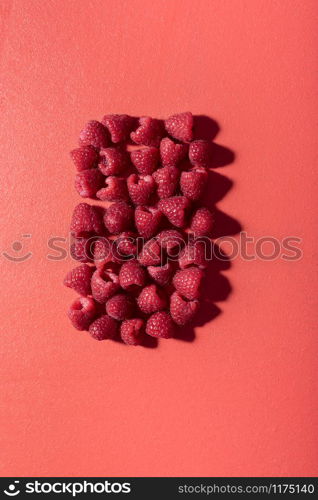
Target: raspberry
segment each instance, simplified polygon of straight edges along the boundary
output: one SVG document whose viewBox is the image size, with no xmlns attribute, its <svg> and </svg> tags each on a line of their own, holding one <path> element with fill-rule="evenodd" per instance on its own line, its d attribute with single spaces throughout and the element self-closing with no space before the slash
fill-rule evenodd
<svg viewBox="0 0 318 500">
<path fill-rule="evenodd" d="M 185 298 L 191 300 L 198 299 L 200 292 L 200 284 L 203 277 L 203 271 L 196 267 L 190 267 L 185 269 L 177 271 L 173 278 L 173 284 L 177 291 Z"/>
<path fill-rule="evenodd" d="M 190 206 L 190 201 L 186 197 L 182 196 L 174 196 L 167 198 L 161 199 L 158 204 L 158 207 L 163 213 L 167 218 L 171 224 L 177 227 L 181 228 L 186 225 L 186 213 Z"/>
<path fill-rule="evenodd" d="M 72 218 L 70 227 L 70 231 L 76 235 L 74 236 L 81 236 L 85 237 L 90 236 L 96 234 L 101 234 L 103 231 L 103 226 L 101 213 L 98 207 L 92 206 L 86 203 L 80 203 L 75 207 Z"/>
<path fill-rule="evenodd" d="M 141 291 L 137 301 L 138 306 L 140 310 L 146 314 L 151 314 L 157 311 L 164 309 L 167 305 L 166 298 L 161 289 L 160 291 L 155 284 L 150 284 L 152 285 L 147 286 Z"/>
<path fill-rule="evenodd" d="M 79 142 L 80 146 L 86 146 L 90 145 L 96 148 L 101 148 L 106 147 L 109 143 L 109 137 L 107 129 L 99 122 L 95 120 L 90 120 L 85 126 L 80 133 Z"/>
<path fill-rule="evenodd" d="M 115 295 L 108 300 L 106 304 L 106 311 L 108 315 L 117 320 L 121 321 L 129 318 L 133 315 L 135 308 L 135 303 L 134 299 L 130 296 L 121 292 L 120 294 Z"/>
<path fill-rule="evenodd" d="M 94 253 L 93 255 L 94 259 L 94 263 L 97 268 L 102 268 L 105 264 L 114 260 L 113 243 L 106 238 L 107 237 L 103 237 L 96 240 L 94 246 Z"/>
<path fill-rule="evenodd" d="M 157 170 L 153 173 L 153 177 L 157 185 L 157 193 L 160 198 L 166 198 L 171 196 L 175 193 L 178 183 L 180 175 L 180 171 L 175 167 L 166 166 Z"/>
<path fill-rule="evenodd" d="M 109 232 L 113 234 L 118 234 L 126 230 L 130 229 L 133 221 L 134 212 L 132 207 L 123 201 L 119 202 L 115 203 L 108 208 L 104 216 L 104 223 Z"/>
<path fill-rule="evenodd" d="M 198 300 L 186 301 L 178 292 L 174 292 L 171 296 L 170 301 L 170 313 L 173 320 L 178 326 L 183 326 L 192 320 L 198 309 L 199 305 Z"/>
<path fill-rule="evenodd" d="M 132 257 L 136 255 L 137 251 L 136 235 L 134 233 L 130 232 L 123 232 L 116 238 L 115 242 L 117 250 L 118 257 Z"/>
<path fill-rule="evenodd" d="M 125 141 L 129 138 L 130 131 L 134 128 L 135 119 L 130 116 L 125 114 L 121 115 L 117 114 L 110 114 L 105 116 L 102 120 L 102 124 L 107 128 L 111 136 L 112 143 L 117 143 Z"/>
<path fill-rule="evenodd" d="M 94 245 L 93 239 L 85 238 L 75 238 L 72 243 L 70 247 L 70 251 L 71 257 L 75 260 L 80 261 L 84 263 L 92 262 L 92 255 L 93 243 Z"/>
<path fill-rule="evenodd" d="M 104 303 L 119 290 L 120 287 L 118 275 L 108 269 L 101 268 L 96 270 L 92 276 L 91 281 L 91 285 L 92 295 L 96 301 L 100 303 Z"/>
<path fill-rule="evenodd" d="M 209 248 L 206 248 L 208 242 L 197 240 L 199 241 L 189 242 L 181 252 L 178 260 L 180 269 L 184 269 L 190 266 L 195 265 L 201 268 L 205 268 L 207 264 L 206 259 L 206 255 L 208 254 Z"/>
<path fill-rule="evenodd" d="M 138 150 L 131 151 L 130 156 L 132 162 L 135 167 L 139 173 L 143 175 L 147 175 L 152 174 L 157 167 L 159 160 L 159 153 L 158 148 L 154 147 L 145 147 L 145 148 Z"/>
<path fill-rule="evenodd" d="M 176 114 L 171 116 L 165 120 L 165 127 L 169 135 L 170 135 L 174 138 L 183 142 L 190 142 L 193 137 L 193 130 L 192 132 L 193 124 L 193 117 L 191 112 L 183 112 L 185 113 Z"/>
<path fill-rule="evenodd" d="M 97 164 L 99 156 L 97 152 L 93 146 L 88 145 L 75 149 L 70 152 L 71 157 L 78 171 L 86 170 L 95 167 Z"/>
<path fill-rule="evenodd" d="M 202 236 L 210 234 L 213 226 L 213 215 L 207 208 L 203 207 L 197 210 L 192 217 L 191 222 L 190 228 L 192 232 L 193 232 L 195 236 Z"/>
<path fill-rule="evenodd" d="M 100 164 L 99 162 L 98 167 L 103 174 L 107 176 L 110 175 L 118 175 L 122 173 L 127 168 L 128 164 L 128 158 L 127 153 L 119 148 L 113 147 L 105 148 L 100 150 L 101 159 Z"/>
<path fill-rule="evenodd" d="M 164 338 L 169 338 L 173 337 L 174 333 L 174 326 L 171 318 L 169 314 L 165 311 L 158 311 L 153 314 L 147 321 L 146 328 L 146 333 L 151 336 L 155 337 Z"/>
<path fill-rule="evenodd" d="M 152 238 L 145 243 L 139 255 L 138 256 L 138 260 L 141 265 L 145 266 L 156 265 L 161 263 L 161 249 L 159 244 L 156 239 Z"/>
<path fill-rule="evenodd" d="M 124 263 L 121 267 L 119 275 L 119 281 L 122 288 L 129 291 L 134 291 L 140 287 L 144 287 L 146 280 L 146 273 L 145 271 L 136 260 L 131 260 Z"/>
<path fill-rule="evenodd" d="M 78 330 L 87 330 L 94 319 L 96 317 L 97 311 L 95 303 L 93 299 L 88 297 L 80 297 L 75 300 L 71 305 L 67 313 L 70 320 L 74 328 Z"/>
<path fill-rule="evenodd" d="M 118 324 L 115 320 L 106 314 L 95 320 L 89 327 L 89 332 L 93 338 L 99 341 L 107 339 L 112 339 L 116 336 Z"/>
<path fill-rule="evenodd" d="M 183 194 L 185 196 L 192 200 L 197 200 L 201 197 L 205 187 L 206 187 L 208 175 L 207 171 L 202 167 L 196 167 L 189 171 L 182 171 L 180 179 L 180 187 Z"/>
<path fill-rule="evenodd" d="M 176 230 L 172 229 L 167 229 L 169 230 L 164 230 L 159 233 L 156 238 L 157 238 L 162 248 L 166 249 L 169 256 L 170 255 L 175 255 L 177 251 L 173 252 L 173 250 L 179 249 L 183 246 L 184 242 L 184 238 L 180 232 Z"/>
<path fill-rule="evenodd" d="M 194 165 L 207 167 L 211 156 L 211 145 L 208 141 L 204 140 L 195 140 L 190 143 L 189 148 L 189 156 L 190 162 Z"/>
<path fill-rule="evenodd" d="M 150 175 L 143 176 L 143 177 L 136 174 L 131 174 L 127 180 L 127 184 L 129 195 L 132 201 L 136 205 L 146 205 L 155 189 L 156 184 L 152 176 Z"/>
<path fill-rule="evenodd" d="M 64 285 L 75 290 L 78 293 L 83 296 L 91 295 L 91 278 L 94 272 L 94 268 L 86 264 L 82 264 L 68 272 L 64 280 Z"/>
<path fill-rule="evenodd" d="M 128 319 L 122 322 L 120 330 L 120 334 L 121 338 L 125 344 L 132 345 L 137 345 L 141 344 L 142 336 L 144 329 L 144 321 L 138 317 L 133 319 Z"/>
<path fill-rule="evenodd" d="M 104 178 L 102 174 L 99 170 L 94 168 L 95 169 L 91 169 L 83 170 L 76 175 L 75 180 L 75 187 L 79 195 L 85 198 L 93 198 L 96 194 L 99 189 L 103 186 Z"/>
<path fill-rule="evenodd" d="M 160 151 L 161 161 L 163 166 L 173 167 L 177 166 L 178 163 L 185 158 L 188 152 L 188 144 L 179 144 L 174 142 L 169 138 L 167 137 L 161 140 L 160 147 Z"/>
<path fill-rule="evenodd" d="M 173 271 L 172 265 L 169 261 L 165 265 L 159 266 L 148 266 L 147 269 L 148 273 L 155 282 L 162 286 L 163 286 L 167 285 L 170 281 L 171 276 Z"/>
<path fill-rule="evenodd" d="M 144 206 L 136 207 L 135 214 L 135 222 L 138 233 L 142 236 L 146 238 L 151 238 L 157 231 L 159 227 L 162 217 L 161 211 L 154 207 Z"/>
<path fill-rule="evenodd" d="M 164 134 L 164 127 L 162 121 L 154 118 L 144 116 L 139 119 L 139 127 L 135 131 L 130 134 L 130 136 L 133 142 L 140 145 L 151 146 L 159 146 L 160 141 Z"/>
<path fill-rule="evenodd" d="M 103 201 L 125 201 L 129 199 L 128 194 L 126 180 L 125 178 L 113 176 L 108 176 L 105 180 L 105 185 L 107 186 L 99 190 L 96 194 L 97 198 Z"/>
</svg>

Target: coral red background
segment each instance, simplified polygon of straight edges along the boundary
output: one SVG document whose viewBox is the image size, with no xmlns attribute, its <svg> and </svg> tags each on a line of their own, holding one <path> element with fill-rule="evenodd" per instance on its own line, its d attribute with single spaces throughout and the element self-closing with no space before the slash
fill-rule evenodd
<svg viewBox="0 0 318 500">
<path fill-rule="evenodd" d="M 2 257 L 1 298 L 1 475 L 167 475 L 318 475 L 317 438 L 317 276 L 315 272 L 317 171 L 315 114 L 317 107 L 316 81 L 318 3 L 313 0 L 164 1 L 66 0 L 3 0 L 1 7 L 1 199 L 1 250 L 16 255 L 32 250 L 33 258 L 19 265 Z M 183 110 L 211 116 L 221 124 L 216 140 L 236 152 L 235 162 L 217 171 L 235 183 L 219 203 L 219 209 L 238 220 L 249 235 L 283 237 L 293 235 L 303 238 L 303 258 L 297 262 L 236 259 L 225 273 L 233 289 L 227 300 L 217 303 L 222 311 L 214 320 L 196 328 L 196 341 L 162 341 L 157 349 L 127 348 L 117 343 L 98 343 L 72 329 L 65 315 L 73 291 L 62 288 L 61 281 L 72 262 L 47 260 L 47 240 L 51 235 L 66 235 L 72 209 L 79 200 L 73 188 L 74 170 L 67 153 L 75 146 L 79 130 L 86 119 L 100 119 L 105 112 L 148 114 L 161 117 Z M 24 242 L 23 251 L 14 251 L 11 246 L 16 239 Z M 31 241 L 21 236 L 32 232 Z M 211 294 L 216 285 L 211 279 Z"/>
</svg>

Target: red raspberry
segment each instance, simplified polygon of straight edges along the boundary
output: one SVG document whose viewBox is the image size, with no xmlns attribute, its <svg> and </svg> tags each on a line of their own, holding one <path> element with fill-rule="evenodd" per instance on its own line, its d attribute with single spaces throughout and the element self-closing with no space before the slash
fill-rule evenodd
<svg viewBox="0 0 318 500">
<path fill-rule="evenodd" d="M 89 297 L 80 297 L 75 300 L 71 305 L 67 313 L 70 320 L 74 328 L 78 330 L 87 330 L 94 319 L 96 317 L 97 311 L 95 303 L 93 299 Z"/>
<path fill-rule="evenodd" d="M 140 206 L 136 207 L 135 214 L 135 222 L 138 233 L 142 236 L 146 238 L 151 238 L 157 231 L 159 227 L 162 217 L 161 211 L 154 207 L 146 206 Z"/>
<path fill-rule="evenodd" d="M 191 300 L 198 299 L 200 292 L 200 284 L 204 274 L 202 270 L 196 267 L 190 267 L 185 269 L 177 271 L 173 278 L 173 284 L 177 291 L 185 298 Z"/>
<path fill-rule="evenodd" d="M 208 174 L 204 167 L 196 167 L 189 171 L 182 171 L 180 179 L 180 187 L 183 194 L 185 196 L 192 200 L 198 200 L 202 195 L 207 183 Z"/>
<path fill-rule="evenodd" d="M 130 131 L 134 128 L 135 119 L 130 116 L 125 114 L 121 115 L 117 114 L 110 114 L 105 116 L 102 120 L 102 124 L 107 128 L 111 135 L 111 139 L 113 143 L 117 143 L 125 141 L 129 138 Z"/>
<path fill-rule="evenodd" d="M 92 294 L 95 300 L 100 303 L 104 303 L 119 290 L 120 287 L 118 275 L 113 272 L 109 269 L 105 268 L 101 268 L 96 270 L 92 276 L 91 283 Z"/>
<path fill-rule="evenodd" d="M 106 314 L 95 320 L 89 327 L 89 332 L 93 338 L 99 341 L 107 339 L 112 339 L 116 336 L 118 325 L 118 323 L 113 319 Z"/>
<path fill-rule="evenodd" d="M 105 264 L 111 262 L 116 261 L 116 255 L 114 255 L 113 247 L 113 243 L 105 237 L 103 237 L 96 240 L 94 246 L 94 263 L 97 268 L 103 268 Z"/>
<path fill-rule="evenodd" d="M 147 321 L 146 328 L 146 333 L 151 336 L 155 337 L 164 338 L 169 338 L 173 337 L 174 333 L 174 326 L 171 318 L 169 314 L 165 311 L 158 311 L 153 314 Z"/>
<path fill-rule="evenodd" d="M 179 144 L 174 142 L 169 138 L 167 137 L 161 140 L 160 147 L 160 151 L 161 161 L 163 166 L 173 167 L 177 166 L 178 163 L 185 158 L 188 152 L 188 144 Z"/>
<path fill-rule="evenodd" d="M 207 255 L 209 255 L 209 248 L 207 248 L 208 242 L 198 240 L 198 241 L 189 242 L 181 252 L 178 259 L 180 268 L 184 269 L 190 266 L 195 265 L 201 268 L 205 268 L 207 264 L 206 259 Z"/>
<path fill-rule="evenodd" d="M 97 152 L 93 146 L 88 145 L 75 149 L 70 152 L 71 157 L 78 171 L 86 170 L 92 168 L 96 166 L 99 158 L 99 156 Z"/>
<path fill-rule="evenodd" d="M 184 196 L 174 196 L 167 198 L 161 199 L 158 204 L 158 207 L 163 213 L 167 218 L 171 224 L 177 227 L 181 228 L 186 225 L 186 215 L 188 210 L 190 206 L 190 201 Z"/>
<path fill-rule="evenodd" d="M 161 263 L 161 249 L 159 244 L 156 239 L 152 238 L 145 243 L 139 255 L 138 256 L 138 260 L 141 265 L 145 266 L 156 265 Z"/>
<path fill-rule="evenodd" d="M 92 206 L 86 203 L 80 203 L 75 207 L 72 218 L 70 228 L 71 232 L 75 234 L 75 236 L 81 236 L 85 237 L 90 236 L 96 234 L 101 234 L 103 230 L 102 216 L 99 207 Z"/>
<path fill-rule="evenodd" d="M 125 178 L 113 176 L 108 176 L 105 180 L 105 185 L 107 186 L 99 190 L 96 194 L 97 198 L 103 201 L 125 201 L 129 199 L 128 194 L 126 180 Z"/>
<path fill-rule="evenodd" d="M 159 153 L 158 148 L 154 147 L 145 147 L 145 148 L 138 150 L 131 151 L 130 156 L 132 162 L 135 167 L 139 173 L 143 175 L 147 175 L 152 174 L 157 167 L 159 160 Z"/>
<path fill-rule="evenodd" d="M 205 140 L 195 140 L 190 143 L 189 150 L 189 156 L 190 162 L 194 165 L 205 167 L 208 166 L 211 155 L 211 143 Z"/>
<path fill-rule="evenodd" d="M 108 208 L 104 216 L 104 223 L 109 232 L 113 234 L 118 234 L 126 230 L 130 229 L 133 221 L 134 212 L 133 208 L 124 201 L 119 202 L 115 203 Z"/>
<path fill-rule="evenodd" d="M 121 292 L 120 294 L 115 295 L 108 300 L 106 304 L 106 311 L 108 315 L 117 320 L 121 321 L 129 318 L 133 316 L 135 309 L 135 303 L 134 299 L 130 296 Z"/>
<path fill-rule="evenodd" d="M 97 148 L 101 148 L 106 147 L 109 143 L 109 137 L 107 129 L 98 121 L 92 120 L 87 123 L 80 133 L 79 142 L 80 146 L 86 146 L 90 145 Z"/>
<path fill-rule="evenodd" d="M 115 242 L 117 250 L 118 257 L 124 257 L 122 258 L 136 256 L 137 250 L 136 236 L 134 233 L 130 232 L 123 232 L 116 238 Z"/>
<path fill-rule="evenodd" d="M 94 168 L 95 169 L 90 169 L 84 170 L 78 173 L 75 178 L 75 187 L 79 195 L 85 198 L 94 198 L 97 192 L 103 185 L 104 181 L 104 177 L 99 170 Z"/>
<path fill-rule="evenodd" d="M 139 127 L 133 132 L 131 132 L 130 136 L 133 142 L 140 145 L 151 146 L 159 146 L 160 141 L 164 134 L 164 130 L 163 121 L 149 117 L 144 117 L 139 118 Z"/>
<path fill-rule="evenodd" d="M 157 170 L 153 173 L 153 177 L 157 185 L 157 193 L 160 198 L 166 198 L 171 196 L 175 193 L 178 183 L 180 175 L 180 171 L 175 167 L 166 166 Z"/>
<path fill-rule="evenodd" d="M 146 278 L 146 273 L 145 271 L 136 260 L 131 260 L 124 263 L 121 267 L 119 275 L 119 281 L 122 288 L 129 291 L 134 291 L 141 287 L 145 286 Z"/>
<path fill-rule="evenodd" d="M 71 244 L 70 248 L 70 252 L 71 256 L 74 260 L 80 261 L 84 263 L 92 262 L 92 252 L 94 243 L 93 239 L 87 238 L 75 238 Z"/>
<path fill-rule="evenodd" d="M 151 314 L 157 311 L 165 309 L 167 305 L 167 301 L 163 291 L 158 289 L 157 285 L 153 284 L 145 287 L 141 292 L 137 300 L 138 306 L 143 313 L 147 314 Z"/>
<path fill-rule="evenodd" d="M 87 264 L 83 264 L 68 272 L 64 280 L 64 285 L 75 290 L 78 293 L 83 296 L 91 295 L 91 280 L 93 273 L 95 269 Z"/>
<path fill-rule="evenodd" d="M 132 345 L 140 345 L 142 340 L 142 336 L 144 329 L 144 321 L 138 317 L 133 319 L 128 319 L 122 322 L 121 326 L 120 331 L 121 338 L 125 344 Z"/>
<path fill-rule="evenodd" d="M 193 137 L 193 130 L 192 132 L 193 124 L 193 116 L 191 112 L 185 112 L 170 116 L 169 118 L 165 120 L 165 127 L 168 133 L 174 138 L 183 142 L 190 142 Z"/>
<path fill-rule="evenodd" d="M 164 230 L 159 233 L 156 237 L 160 243 L 161 247 L 167 250 L 168 255 L 176 255 L 176 250 L 181 249 L 184 243 L 184 238 L 182 234 L 178 231 L 173 229 L 167 229 L 169 230 Z M 174 252 L 172 251 L 175 250 Z"/>
<path fill-rule="evenodd" d="M 170 280 L 173 270 L 172 264 L 168 261 L 165 265 L 159 266 L 148 266 L 147 269 L 148 273 L 155 282 L 162 286 L 163 286 L 167 285 L 170 281 Z"/>
<path fill-rule="evenodd" d="M 119 175 L 124 172 L 128 165 L 128 157 L 126 152 L 119 148 L 113 147 L 105 148 L 100 150 L 101 160 L 98 167 L 103 174 L 107 176 L 110 175 Z"/>
<path fill-rule="evenodd" d="M 207 208 L 203 207 L 197 210 L 192 217 L 191 222 L 190 228 L 192 232 L 193 232 L 195 236 L 202 236 L 210 234 L 213 226 L 213 215 Z"/>
<path fill-rule="evenodd" d="M 127 184 L 129 195 L 132 201 L 136 205 L 146 205 L 155 189 L 156 184 L 152 176 L 150 175 L 143 176 L 143 177 L 133 173 L 129 176 L 127 180 Z"/>
<path fill-rule="evenodd" d="M 182 326 L 186 324 L 192 320 L 198 309 L 199 305 L 199 301 L 197 300 L 188 301 L 182 298 L 182 297 L 178 292 L 174 292 L 170 298 L 170 313 L 174 322 L 180 326 Z"/>
</svg>

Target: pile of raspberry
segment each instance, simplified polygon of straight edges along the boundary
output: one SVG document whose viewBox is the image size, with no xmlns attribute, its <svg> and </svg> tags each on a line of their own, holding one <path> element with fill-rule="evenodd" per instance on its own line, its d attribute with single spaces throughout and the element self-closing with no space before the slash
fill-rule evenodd
<svg viewBox="0 0 318 500">
<path fill-rule="evenodd" d="M 207 182 L 211 143 L 205 140 L 193 139 L 193 115 L 188 111 L 162 120 L 146 117 L 137 118 L 126 115 L 106 115 L 101 122 L 89 121 L 79 135 L 79 147 L 70 153 L 76 168 L 75 187 L 80 196 L 105 202 L 93 205 L 83 202 L 76 206 L 72 217 L 70 229 L 73 241 L 71 247 L 72 257 L 82 263 L 67 273 L 63 284 L 73 289 L 80 295 L 69 308 L 68 315 L 73 326 L 78 330 L 87 330 L 95 340 L 116 339 L 130 345 L 143 344 L 147 335 L 159 338 L 172 338 L 176 330 L 191 321 L 199 308 L 200 288 L 206 265 L 206 246 L 203 240 L 211 234 L 213 219 L 211 212 L 199 202 Z"/>
</svg>

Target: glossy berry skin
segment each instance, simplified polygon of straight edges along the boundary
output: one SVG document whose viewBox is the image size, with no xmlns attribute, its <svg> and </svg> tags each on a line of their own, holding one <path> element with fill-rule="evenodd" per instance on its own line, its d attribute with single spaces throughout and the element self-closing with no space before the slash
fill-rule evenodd
<svg viewBox="0 0 318 500">
<path fill-rule="evenodd" d="M 146 314 L 150 314 L 155 312 L 161 310 L 165 309 L 167 305 L 167 301 L 163 291 L 158 288 L 154 283 L 143 288 L 138 297 L 137 302 L 139 309 Z"/>
<path fill-rule="evenodd" d="M 127 180 L 127 185 L 130 198 L 133 204 L 138 205 L 147 205 L 156 187 L 155 181 L 151 175 L 141 176 L 135 174 L 131 174 Z"/>
<path fill-rule="evenodd" d="M 144 266 L 159 265 L 162 259 L 162 253 L 160 245 L 156 239 L 152 238 L 145 243 L 141 251 L 138 256 L 138 260 L 140 264 Z"/>
<path fill-rule="evenodd" d="M 130 136 L 133 142 L 139 145 L 152 146 L 158 147 L 162 138 L 164 134 L 164 127 L 162 121 L 154 118 L 144 116 L 139 119 L 139 127 L 135 131 L 130 134 Z"/>
<path fill-rule="evenodd" d="M 156 234 L 160 226 L 162 218 L 162 212 L 155 207 L 147 206 L 137 206 L 135 212 L 135 224 L 138 232 L 142 237 L 146 238 L 150 238 Z"/>
<path fill-rule="evenodd" d="M 64 285 L 75 290 L 78 293 L 83 296 L 91 295 L 91 279 L 94 272 L 95 268 L 86 264 L 82 264 L 68 272 L 64 280 Z"/>
<path fill-rule="evenodd" d="M 122 177 L 112 176 L 108 176 L 105 180 L 105 186 L 98 190 L 96 194 L 97 198 L 103 201 L 115 202 L 116 201 L 127 201 L 129 198 L 128 194 L 127 187 L 126 179 Z"/>
<path fill-rule="evenodd" d="M 210 241 L 206 240 L 202 241 L 198 240 L 197 241 L 193 241 L 188 243 L 181 251 L 178 260 L 180 269 L 184 269 L 194 265 L 199 267 L 203 270 L 207 265 L 207 256 L 211 254 L 211 245 Z"/>
<path fill-rule="evenodd" d="M 101 268 L 96 270 L 93 274 L 91 280 L 91 285 L 92 295 L 95 300 L 99 303 L 104 303 L 111 297 L 120 290 L 119 278 L 117 274 L 110 269 L 104 268 L 106 269 Z"/>
<path fill-rule="evenodd" d="M 124 172 L 128 165 L 128 157 L 126 152 L 120 148 L 116 147 L 109 147 L 107 148 L 102 148 L 100 152 L 100 157 L 101 159 L 98 165 L 98 167 L 102 174 L 106 176 L 111 175 L 120 175 Z"/>
<path fill-rule="evenodd" d="M 182 171 L 180 179 L 180 187 L 183 195 L 192 200 L 199 200 L 201 197 L 207 184 L 208 174 L 205 168 L 201 167 L 196 167 L 189 171 Z"/>
<path fill-rule="evenodd" d="M 189 148 L 189 159 L 193 166 L 197 166 L 208 167 L 211 157 L 211 143 L 205 140 L 195 140 L 190 143 Z"/>
<path fill-rule="evenodd" d="M 90 120 L 85 126 L 80 133 L 79 142 L 80 146 L 92 146 L 96 148 L 101 148 L 105 147 L 109 144 L 110 140 L 109 139 L 109 135 L 107 129 L 99 122 L 95 120 Z"/>
<path fill-rule="evenodd" d="M 91 169 L 83 170 L 76 175 L 75 180 L 75 188 L 78 193 L 81 197 L 88 198 L 95 198 L 98 190 L 103 186 L 104 182 L 104 177 L 99 170 L 94 168 L 95 169 Z"/>
<path fill-rule="evenodd" d="M 173 272 L 173 268 L 171 262 L 167 262 L 167 263 L 161 266 L 156 266 L 152 265 L 147 267 L 148 275 L 152 278 L 154 282 L 162 286 L 163 286 L 167 285 L 170 281 Z"/>
<path fill-rule="evenodd" d="M 142 337 L 144 330 L 145 326 L 143 320 L 139 318 L 134 318 L 132 319 L 128 319 L 122 322 L 120 330 L 120 334 L 121 338 L 125 344 L 132 345 L 136 346 L 142 344 Z"/>
<path fill-rule="evenodd" d="M 133 291 L 140 288 L 144 287 L 146 280 L 146 273 L 143 267 L 135 260 L 131 260 L 122 264 L 119 275 L 119 281 L 122 288 L 129 291 Z"/>
<path fill-rule="evenodd" d="M 192 266 L 192 267 L 177 271 L 173 278 L 173 284 L 176 290 L 180 295 L 189 300 L 193 300 L 199 298 L 201 281 L 204 274 L 202 270 L 196 267 Z"/>
<path fill-rule="evenodd" d="M 75 149 L 70 152 L 70 155 L 74 163 L 77 170 L 80 171 L 90 169 L 96 167 L 99 159 L 99 155 L 96 149 L 93 146 L 89 145 L 87 146 L 83 146 L 79 148 Z"/>
<path fill-rule="evenodd" d="M 94 247 L 94 239 L 87 238 L 83 238 L 73 238 L 70 248 L 70 252 L 71 256 L 74 260 L 79 261 L 83 263 L 89 263 L 93 261 L 92 255 L 92 251 Z"/>
<path fill-rule="evenodd" d="M 142 149 L 131 151 L 130 155 L 131 161 L 137 170 L 141 175 L 149 175 L 153 173 L 156 169 L 159 162 L 159 152 L 157 147 L 153 147 L 145 147 Z"/>
<path fill-rule="evenodd" d="M 158 311 L 151 315 L 147 321 L 146 326 L 146 333 L 149 335 L 154 337 L 167 339 L 173 337 L 174 333 L 174 325 L 171 317 L 168 312 L 164 311 Z"/>
<path fill-rule="evenodd" d="M 197 209 L 193 215 L 191 220 L 190 229 L 195 237 L 210 235 L 212 231 L 214 219 L 212 214 L 207 208 L 204 207 Z"/>
<path fill-rule="evenodd" d="M 110 298 L 106 303 L 106 311 L 109 316 L 119 321 L 121 321 L 132 317 L 135 311 L 135 300 L 130 295 L 123 293 L 119 293 Z"/>
<path fill-rule="evenodd" d="M 79 203 L 75 208 L 73 213 L 71 222 L 70 227 L 70 231 L 77 237 L 87 237 L 104 233 L 103 232 L 103 225 L 101 212 L 99 207 L 95 207 L 86 203 Z"/>
<path fill-rule="evenodd" d="M 160 147 L 160 152 L 161 162 L 164 167 L 168 166 L 169 167 L 175 167 L 185 158 L 187 154 L 189 149 L 187 144 L 176 143 L 170 138 L 166 137 L 161 140 Z"/>
<path fill-rule="evenodd" d="M 182 196 L 175 196 L 163 199 L 158 202 L 158 207 L 167 218 L 171 224 L 179 228 L 185 227 L 187 222 L 187 213 L 190 207 L 190 201 L 186 197 Z"/>
<path fill-rule="evenodd" d="M 176 167 L 172 166 L 165 166 L 167 167 L 160 168 L 153 173 L 153 177 L 156 183 L 157 187 L 157 194 L 159 198 L 166 198 L 174 195 L 177 189 L 180 176 L 180 171 Z"/>
<path fill-rule="evenodd" d="M 133 220 L 134 212 L 133 208 L 124 201 L 119 202 L 115 203 L 108 208 L 104 216 L 104 223 L 109 232 L 113 234 L 118 234 L 131 228 Z"/>
<path fill-rule="evenodd" d="M 111 141 L 114 143 L 119 143 L 128 140 L 130 132 L 133 128 L 135 123 L 135 119 L 129 115 L 123 114 L 109 114 L 104 116 L 102 120 L 102 124 L 107 128 L 111 136 Z"/>
<path fill-rule="evenodd" d="M 99 341 L 109 339 L 113 339 L 116 335 L 118 327 L 118 323 L 112 318 L 106 314 L 100 317 L 90 324 L 89 329 L 89 333 L 94 339 Z"/>
<path fill-rule="evenodd" d="M 191 112 L 185 112 L 170 116 L 169 118 L 164 121 L 166 130 L 170 136 L 182 142 L 190 142 L 193 138 L 193 117 Z"/>
<path fill-rule="evenodd" d="M 80 297 L 75 300 L 71 305 L 67 313 L 70 320 L 74 328 L 78 330 L 87 330 L 95 318 L 97 314 L 97 309 L 95 303 L 93 299 L 89 297 Z"/>
<path fill-rule="evenodd" d="M 196 313 L 198 309 L 199 305 L 199 300 L 193 300 L 189 301 L 184 299 L 178 292 L 174 292 L 170 298 L 170 313 L 173 320 L 176 324 L 180 326 L 184 326 L 192 320 Z"/>
</svg>

